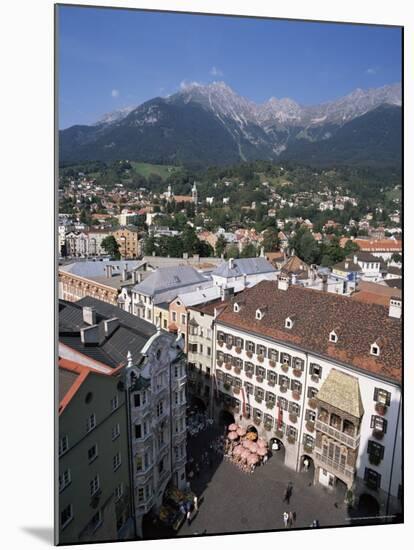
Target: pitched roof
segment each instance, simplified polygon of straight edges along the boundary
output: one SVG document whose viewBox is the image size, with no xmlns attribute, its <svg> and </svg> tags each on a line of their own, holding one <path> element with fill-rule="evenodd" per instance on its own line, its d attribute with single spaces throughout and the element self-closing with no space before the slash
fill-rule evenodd
<svg viewBox="0 0 414 550">
<path fill-rule="evenodd" d="M 68 346 L 89 357 L 113 368 L 126 361 L 128 351 L 131 351 L 134 362 L 138 362 L 141 357 L 141 350 L 149 339 L 157 330 L 154 325 L 115 306 L 90 297 L 85 297 L 76 303 L 59 300 L 59 341 Z M 83 306 L 94 307 L 96 312 L 96 322 L 99 332 L 98 341 L 95 345 L 81 343 L 80 329 L 89 326 L 83 320 Z M 117 317 L 120 323 L 108 337 L 105 333 L 103 321 Z"/>
<path fill-rule="evenodd" d="M 201 274 L 192 267 L 188 266 L 178 265 L 179 266 L 161 267 L 152 273 L 142 282 L 133 287 L 133 291 L 142 294 L 153 296 L 164 291 L 168 291 L 180 288 L 189 285 L 193 285 L 199 283 L 204 283 L 207 281 L 206 277 Z"/>
<path fill-rule="evenodd" d="M 352 242 L 356 243 L 359 247 L 361 251 L 378 252 L 397 252 L 402 250 L 402 242 L 398 240 L 390 238 L 391 239 L 376 239 L 372 240 L 366 239 L 359 239 L 353 239 Z M 344 247 L 349 238 L 345 237 L 340 239 L 340 246 Z"/>
<path fill-rule="evenodd" d="M 308 278 L 308 271 L 310 268 L 310 266 L 304 262 L 297 256 L 293 254 L 281 268 L 281 273 L 287 275 L 295 275 L 300 278 L 304 278 L 302 277 Z"/>
<path fill-rule="evenodd" d="M 244 291 L 236 298 L 230 301 L 231 307 L 227 307 L 219 316 L 219 322 L 253 333 L 258 334 L 312 352 L 358 369 L 362 369 L 399 382 L 401 378 L 402 356 L 402 320 L 389 317 L 388 308 L 374 304 L 367 304 L 347 297 L 294 285 L 285 290 L 280 290 L 274 281 L 264 281 Z M 370 347 L 381 335 L 385 339 L 379 357 L 370 354 Z M 262 321 L 255 319 L 256 308 L 268 305 L 268 312 Z M 233 303 L 240 300 L 241 296 L 244 301 L 244 306 L 240 314 L 233 311 Z M 296 321 L 291 329 L 285 329 L 285 319 L 296 314 Z M 329 334 L 333 329 L 338 334 L 338 342 L 334 344 L 329 341 Z"/>
<path fill-rule="evenodd" d="M 100 277 L 104 278 L 109 282 L 111 278 L 106 278 L 106 266 L 112 266 L 112 276 L 121 275 L 122 270 L 126 267 L 130 270 L 136 268 L 141 263 L 140 261 L 128 260 L 124 261 L 120 260 L 118 261 L 106 260 L 104 261 L 80 261 L 60 266 L 59 271 L 65 272 L 85 278 L 96 278 Z"/>
<path fill-rule="evenodd" d="M 272 273 L 276 271 L 275 269 L 267 259 L 263 257 L 257 257 L 253 258 L 248 258 L 234 259 L 231 261 L 223 261 L 212 273 L 212 275 L 220 276 L 225 278 L 236 277 L 267 273 Z"/>
<path fill-rule="evenodd" d="M 318 400 L 325 402 L 357 418 L 361 418 L 364 413 L 359 386 L 358 378 L 342 372 L 335 369 L 331 369 L 327 377 L 324 381 L 317 395 Z"/>
</svg>

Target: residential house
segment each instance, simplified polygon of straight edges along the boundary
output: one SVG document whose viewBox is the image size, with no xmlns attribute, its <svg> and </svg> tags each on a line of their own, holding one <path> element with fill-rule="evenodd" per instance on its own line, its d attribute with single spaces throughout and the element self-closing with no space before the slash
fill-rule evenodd
<svg viewBox="0 0 414 550">
<path fill-rule="evenodd" d="M 275 279 L 277 275 L 276 269 L 272 265 L 265 257 L 261 256 L 260 257 L 235 259 L 223 260 L 212 273 L 213 284 L 224 288 L 233 286 L 237 283 L 242 283 L 246 286 L 250 286 L 264 279 Z"/>
</svg>

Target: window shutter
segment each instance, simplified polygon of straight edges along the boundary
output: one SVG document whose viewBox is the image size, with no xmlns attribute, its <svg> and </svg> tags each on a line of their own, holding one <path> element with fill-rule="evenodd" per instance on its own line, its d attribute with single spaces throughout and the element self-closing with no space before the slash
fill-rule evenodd
<svg viewBox="0 0 414 550">
<path fill-rule="evenodd" d="M 385 434 L 387 431 L 387 420 L 385 419 L 383 419 L 383 433 Z"/>
<path fill-rule="evenodd" d="M 375 415 L 372 415 L 371 418 L 370 427 L 373 428 L 374 428 L 375 424 Z"/>
<path fill-rule="evenodd" d="M 373 399 L 374 401 L 378 401 L 378 396 L 379 388 L 375 388 L 374 391 L 374 395 Z"/>
<path fill-rule="evenodd" d="M 389 406 L 390 404 L 391 395 L 390 392 L 386 392 L 386 406 Z"/>
</svg>

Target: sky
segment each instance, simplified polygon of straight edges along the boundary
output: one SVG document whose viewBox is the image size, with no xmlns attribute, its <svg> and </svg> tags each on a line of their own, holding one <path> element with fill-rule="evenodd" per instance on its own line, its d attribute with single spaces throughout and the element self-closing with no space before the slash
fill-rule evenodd
<svg viewBox="0 0 414 550">
<path fill-rule="evenodd" d="M 77 124 L 92 124 L 104 114 L 125 107 L 138 105 L 157 96 L 164 97 L 179 91 L 180 87 L 190 82 L 206 84 L 215 81 L 224 81 L 237 93 L 260 104 L 272 97 L 289 97 L 304 105 L 316 104 L 336 99 L 358 88 L 372 88 L 401 81 L 401 32 L 399 28 L 217 16 L 147 12 L 141 11 L 58 6 L 58 45 L 59 127 L 64 128 Z"/>
</svg>

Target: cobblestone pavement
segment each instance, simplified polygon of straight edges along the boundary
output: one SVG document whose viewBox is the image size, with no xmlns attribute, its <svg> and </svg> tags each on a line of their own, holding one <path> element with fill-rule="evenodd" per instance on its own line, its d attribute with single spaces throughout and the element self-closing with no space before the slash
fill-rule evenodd
<svg viewBox="0 0 414 550">
<path fill-rule="evenodd" d="M 184 524 L 177 536 L 197 534 L 212 534 L 284 529 L 282 514 L 286 511 L 296 512 L 296 528 L 309 526 L 316 518 L 321 526 L 349 525 L 346 506 L 342 496 L 323 487 L 312 485 L 313 472 L 297 473 L 284 466 L 280 458 L 276 455 L 269 459 L 266 465 L 260 467 L 251 475 L 244 474 L 230 462 L 217 460 L 212 468 L 200 461 L 201 469 L 200 475 L 191 481 L 192 490 L 198 495 L 199 511 L 192 520 L 190 525 Z M 213 429 L 191 439 L 189 445 L 189 453 L 197 461 L 201 451 L 209 447 L 209 441 L 213 435 Z M 293 490 L 289 505 L 283 502 L 283 494 L 289 481 L 293 484 Z"/>
</svg>

